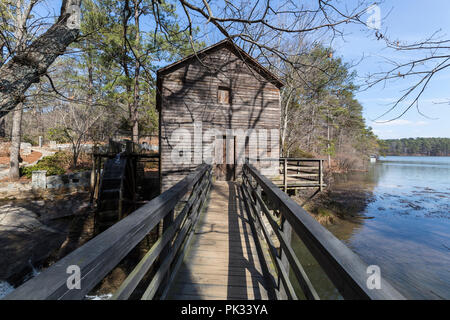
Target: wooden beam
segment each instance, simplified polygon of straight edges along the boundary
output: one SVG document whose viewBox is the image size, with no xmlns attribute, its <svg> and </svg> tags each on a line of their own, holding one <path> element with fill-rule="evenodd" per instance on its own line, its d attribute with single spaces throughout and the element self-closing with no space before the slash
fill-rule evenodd
<svg viewBox="0 0 450 320">
<path fill-rule="evenodd" d="M 381 280 L 383 284 L 382 288 L 377 290 L 371 290 L 366 286 L 367 276 L 367 264 L 358 256 L 321 225 L 302 208 L 285 193 L 278 188 L 266 177 L 262 175 L 251 165 L 245 163 L 244 167 L 263 189 L 270 201 L 279 207 L 280 212 L 284 216 L 298 236 L 303 242 L 311 253 L 319 263 L 325 272 L 345 299 L 406 299 L 385 279 Z"/>
<path fill-rule="evenodd" d="M 165 192 L 123 219 L 41 273 L 23 284 L 4 299 L 9 300 L 34 299 L 40 300 L 51 299 L 81 299 L 119 263 L 176 205 L 205 172 L 212 167 L 208 165 L 201 165 L 197 170 Z M 72 290 L 67 287 L 68 267 L 73 265 L 79 266 L 81 273 L 81 290 Z"/>
</svg>

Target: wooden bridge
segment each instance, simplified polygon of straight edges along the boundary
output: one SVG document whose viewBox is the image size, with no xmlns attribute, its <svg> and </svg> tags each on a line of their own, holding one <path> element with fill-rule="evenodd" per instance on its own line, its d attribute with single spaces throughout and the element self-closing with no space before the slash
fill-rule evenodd
<svg viewBox="0 0 450 320">
<path fill-rule="evenodd" d="M 187 177 L 159 196 L 139 208 L 76 250 L 12 292 L 6 299 L 83 299 L 152 231 L 161 227 L 161 235 L 136 265 L 114 294 L 112 299 L 321 299 L 319 291 L 305 270 L 303 257 L 297 256 L 290 243 L 294 232 L 323 270 L 323 276 L 329 278 L 343 299 L 403 299 L 402 295 L 385 280 L 381 279 L 381 289 L 368 289 L 367 284 L 367 265 L 353 252 L 318 223 L 284 192 L 249 164 L 244 165 L 242 177 L 236 182 L 213 182 L 211 165 L 202 164 Z M 70 266 L 79 266 L 81 278 L 81 287 L 71 289 L 67 286 Z"/>
</svg>

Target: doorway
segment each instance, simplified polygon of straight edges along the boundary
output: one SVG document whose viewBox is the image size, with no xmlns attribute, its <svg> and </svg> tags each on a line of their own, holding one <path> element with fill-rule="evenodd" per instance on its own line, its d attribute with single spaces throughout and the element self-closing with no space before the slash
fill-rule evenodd
<svg viewBox="0 0 450 320">
<path fill-rule="evenodd" d="M 217 144 L 216 147 L 222 147 L 222 152 L 221 156 L 222 158 L 222 163 L 217 163 L 215 171 L 216 181 L 231 181 L 235 180 L 235 156 L 236 136 L 228 136 L 224 135 L 217 138 L 222 139 L 222 144 Z"/>
</svg>

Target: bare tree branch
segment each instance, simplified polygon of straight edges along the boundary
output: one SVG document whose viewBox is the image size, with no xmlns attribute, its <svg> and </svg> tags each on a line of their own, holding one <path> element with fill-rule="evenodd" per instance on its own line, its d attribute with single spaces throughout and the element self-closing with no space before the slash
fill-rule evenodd
<svg viewBox="0 0 450 320">
<path fill-rule="evenodd" d="M 80 8 L 81 0 L 63 0 L 61 7 L 61 12 L 57 22 L 50 27 L 45 33 L 40 36 L 28 46 L 19 54 L 15 56 L 5 64 L 0 67 L 0 117 L 2 117 L 12 110 L 21 101 L 26 90 L 34 83 L 39 82 L 40 77 L 45 74 L 47 69 L 59 55 L 63 54 L 68 45 L 72 43 L 77 37 L 79 33 L 79 29 L 68 25 L 69 19 L 72 13 L 75 8 Z"/>
</svg>

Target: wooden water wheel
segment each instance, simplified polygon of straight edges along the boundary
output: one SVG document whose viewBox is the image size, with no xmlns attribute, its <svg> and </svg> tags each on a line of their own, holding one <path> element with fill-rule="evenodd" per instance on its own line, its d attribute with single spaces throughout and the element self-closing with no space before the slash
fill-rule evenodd
<svg viewBox="0 0 450 320">
<path fill-rule="evenodd" d="M 100 180 L 100 184 L 97 202 L 97 211 L 95 217 L 95 233 L 97 234 L 105 230 L 134 210 L 136 209 L 136 172 L 137 166 L 136 158 L 120 153 L 116 157 L 107 159 L 104 165 L 102 174 Z"/>
</svg>

